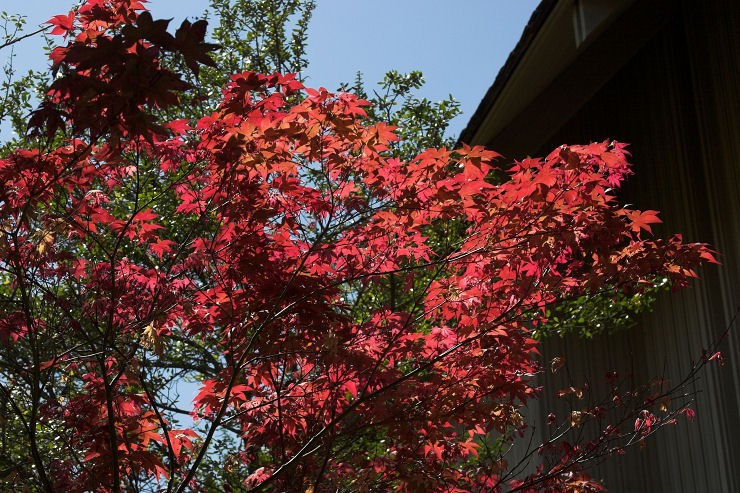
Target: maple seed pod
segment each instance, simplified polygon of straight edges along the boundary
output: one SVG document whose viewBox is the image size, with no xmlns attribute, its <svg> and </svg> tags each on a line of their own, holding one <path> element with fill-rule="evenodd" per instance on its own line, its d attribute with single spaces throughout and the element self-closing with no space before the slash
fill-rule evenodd
<svg viewBox="0 0 740 493">
<path fill-rule="evenodd" d="M 512 426 L 517 429 L 521 429 L 525 426 L 525 422 L 523 417 L 516 411 L 517 410 L 513 411 L 509 417 L 509 421 Z"/>
<path fill-rule="evenodd" d="M 43 255 L 51 245 L 53 245 L 55 238 L 53 233 L 49 231 L 44 231 L 41 235 L 40 241 L 36 249 L 39 255 Z"/>
<path fill-rule="evenodd" d="M 667 397 L 662 398 L 659 404 L 659 408 L 661 412 L 667 412 L 671 402 L 671 400 L 670 396 L 665 396 Z"/>
<path fill-rule="evenodd" d="M 550 369 L 553 374 L 554 374 L 564 366 L 566 362 L 565 357 L 561 356 L 556 356 L 558 357 L 553 358 L 550 363 Z"/>
<path fill-rule="evenodd" d="M 152 350 L 156 355 L 161 356 L 164 350 L 163 339 L 158 333 L 154 326 L 154 322 L 150 322 L 143 330 L 140 340 L 140 344 L 147 349 Z"/>
<path fill-rule="evenodd" d="M 500 474 L 506 472 L 508 468 L 508 462 L 504 459 L 498 459 L 492 466 L 492 472 L 496 474 Z"/>
</svg>

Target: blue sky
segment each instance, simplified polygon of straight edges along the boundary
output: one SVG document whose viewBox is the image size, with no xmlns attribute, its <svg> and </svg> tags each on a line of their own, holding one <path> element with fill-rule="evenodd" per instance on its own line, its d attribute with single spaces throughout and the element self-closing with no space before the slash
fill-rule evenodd
<svg viewBox="0 0 740 493">
<path fill-rule="evenodd" d="M 309 61 L 307 85 L 336 89 L 340 83 L 352 81 L 357 71 L 364 72 L 366 82 L 375 82 L 381 79 L 386 70 L 394 69 L 404 72 L 420 69 L 425 75 L 426 85 L 420 95 L 435 101 L 443 99 L 451 94 L 462 103 L 463 114 L 454 120 L 449 133 L 459 135 L 518 39 L 538 0 L 460 0 L 454 4 L 447 0 L 317 0 L 318 6 L 311 21 L 308 45 Z M 58 13 L 65 13 L 74 2 L 67 0 L 2 0 L 1 11 L 26 14 L 29 30 Z M 207 4 L 206 0 L 151 0 L 148 5 L 155 17 L 174 18 L 175 25 L 186 17 L 197 18 Z M 16 65 L 22 71 L 30 67 L 41 68 L 47 63 L 39 39 L 29 39 L 16 45 Z M 8 53 L 7 49 L 0 52 L 0 63 L 4 63 Z"/>
</svg>

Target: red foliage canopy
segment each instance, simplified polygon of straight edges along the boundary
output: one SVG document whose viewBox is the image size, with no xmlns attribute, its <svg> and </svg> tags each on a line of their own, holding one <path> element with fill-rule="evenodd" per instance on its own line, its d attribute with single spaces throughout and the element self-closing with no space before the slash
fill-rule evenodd
<svg viewBox="0 0 740 493">
<path fill-rule="evenodd" d="M 62 422 L 67 438 L 63 454 L 45 457 L 41 450 L 32 450 L 40 483 L 53 491 L 121 491 L 130 477 L 157 479 L 180 491 L 199 488 L 199 468 L 218 430 L 228 426 L 242 441 L 235 459 L 244 472 L 242 487 L 295 491 L 346 488 L 361 490 L 363 484 L 412 491 L 474 491 L 503 488 L 508 478 L 500 462 L 487 463 L 478 456 L 486 439 L 522 426 L 519 410 L 537 395 L 533 378 L 540 370 L 532 330 L 549 304 L 601 290 L 637 290 L 660 275 L 683 287 L 700 263 L 714 260 L 707 246 L 645 236 L 658 216 L 620 207 L 612 194 L 630 171 L 624 144 L 612 142 L 560 147 L 543 159 L 528 159 L 507 167 L 495 163 L 498 155 L 482 148 L 429 149 L 407 163 L 390 156 L 393 127 L 366 123 L 363 101 L 350 94 L 306 89 L 291 75 L 235 74 L 224 89 L 221 107 L 196 122 L 157 122 L 157 109 L 177 104 L 185 82 L 158 63 L 161 52 L 180 53 L 194 72 L 215 47 L 204 42 L 205 23 L 184 23 L 173 37 L 135 1 L 90 0 L 76 11 L 49 20 L 68 42 L 51 53 L 57 76 L 46 100 L 31 118 L 31 130 L 52 140 L 61 130 L 71 136 L 51 149 L 19 150 L 0 162 L 0 262 L 6 302 L 0 312 L 0 339 L 7 348 L 28 347 L 31 355 L 4 384 L 23 381 L 32 396 L 28 431 Z M 165 360 L 176 341 L 203 348 L 215 363 L 193 403 L 192 416 L 207 424 L 201 433 L 173 427 L 146 369 L 154 362 Z M 411 300 L 401 307 L 382 302 L 356 305 L 361 293 L 380 288 L 392 274 Z M 532 485 L 575 491 L 585 475 L 571 476 L 567 487 L 560 472 L 542 471 Z M 56 377 L 65 379 L 65 397 L 51 391 Z M 461 233 L 445 242 L 444 225 L 453 223 Z"/>
</svg>

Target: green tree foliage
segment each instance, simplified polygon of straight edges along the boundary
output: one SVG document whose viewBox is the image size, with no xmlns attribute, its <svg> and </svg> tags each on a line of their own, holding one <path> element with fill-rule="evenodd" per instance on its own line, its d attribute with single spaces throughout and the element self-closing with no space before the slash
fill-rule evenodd
<svg viewBox="0 0 740 493">
<path fill-rule="evenodd" d="M 43 31 L 38 30 L 29 32 L 25 30 L 26 22 L 25 18 L 16 14 L 11 14 L 5 11 L 0 11 L 0 60 L 2 60 L 2 79 L 0 83 L 0 155 L 4 155 L 16 146 L 21 143 L 28 125 L 28 116 L 49 83 L 49 75 L 44 71 L 29 70 L 24 74 L 19 74 L 17 68 L 17 61 L 16 44 L 31 36 L 41 36 Z"/>
</svg>

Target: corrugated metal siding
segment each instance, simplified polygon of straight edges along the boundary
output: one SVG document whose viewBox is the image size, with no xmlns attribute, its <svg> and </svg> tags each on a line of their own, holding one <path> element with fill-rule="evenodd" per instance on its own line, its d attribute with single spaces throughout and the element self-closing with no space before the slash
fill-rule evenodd
<svg viewBox="0 0 740 493">
<path fill-rule="evenodd" d="M 611 368 L 634 373 L 636 382 L 663 375 L 675 383 L 688 373 L 692 358 L 697 359 L 702 348 L 708 348 L 731 322 L 740 303 L 740 83 L 740 1 L 686 1 L 673 12 L 671 21 L 605 86 L 554 137 L 541 151 L 559 144 L 613 138 L 631 143 L 636 174 L 625 188 L 623 196 L 638 208 L 661 210 L 666 223 L 656 230 L 661 235 L 682 232 L 687 240 L 709 242 L 722 253 L 723 266 L 704 269 L 701 280 L 690 290 L 660 298 L 653 313 L 645 317 L 639 329 L 590 341 L 571 339 L 547 342 L 546 352 L 550 355 L 566 354 L 571 378 L 576 382 L 589 375 L 595 381 Z M 600 465 L 594 475 L 604 478 L 611 492 L 740 492 L 740 331 L 736 328 L 722 346 L 729 362 L 723 368 L 711 367 L 694 386 L 697 393 L 697 422 L 667 429 L 649 440 L 646 447 Z"/>
</svg>

